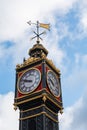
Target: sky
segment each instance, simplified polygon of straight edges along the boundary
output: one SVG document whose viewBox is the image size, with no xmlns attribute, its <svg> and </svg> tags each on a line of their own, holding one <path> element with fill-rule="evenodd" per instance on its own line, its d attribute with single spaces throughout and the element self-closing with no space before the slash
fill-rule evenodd
<svg viewBox="0 0 87 130">
<path fill-rule="evenodd" d="M 30 26 L 26 23 L 31 20 L 34 24 L 38 20 L 42 23 L 50 23 L 51 28 L 50 31 L 45 31 L 48 33 L 42 36 L 43 40 L 41 42 L 44 46 L 49 51 L 48 58 L 52 60 L 57 68 L 60 69 L 61 73 L 62 96 L 63 98 L 63 108 L 64 106 L 63 115 L 59 114 L 59 122 L 60 130 L 86 130 L 87 128 L 87 71 L 87 0 L 36 0 L 38 1 L 32 0 L 33 1 L 27 0 L 0 0 L 0 105 L 0 130 L 19 130 L 19 109 L 15 113 L 14 109 L 13 104 L 15 85 L 15 71 L 16 65 L 22 63 L 25 56 L 26 60 L 29 57 L 28 52 L 36 42 L 35 40 L 31 41 L 30 38 L 34 35 L 32 31 L 35 30 L 35 26 Z"/>
</svg>

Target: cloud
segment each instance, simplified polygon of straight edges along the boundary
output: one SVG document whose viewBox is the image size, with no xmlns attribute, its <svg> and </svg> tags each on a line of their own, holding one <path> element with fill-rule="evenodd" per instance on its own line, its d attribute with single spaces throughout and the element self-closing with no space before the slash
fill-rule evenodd
<svg viewBox="0 0 87 130">
<path fill-rule="evenodd" d="M 72 129 L 77 130 L 82 130 L 87 128 L 87 104 L 86 103 L 87 99 L 87 95 L 86 97 L 87 93 L 87 90 L 86 90 L 83 96 L 77 101 L 76 102 L 75 104 L 69 107 L 69 105 L 66 109 L 65 107 L 64 114 L 62 115 L 60 115 L 60 124 L 59 122 L 60 126 L 60 129 L 63 130 L 74 130 Z"/>
<path fill-rule="evenodd" d="M 0 95 L 0 104 L 1 102 L 0 109 L 0 130 L 8 130 L 6 129 L 13 130 L 18 130 L 19 121 L 18 120 L 19 116 L 18 118 L 19 115 L 17 114 L 19 114 L 17 110 L 15 113 L 15 110 L 13 108 L 13 103 L 14 93 L 13 92 L 9 92 L 9 93 L 4 95 Z"/>
<path fill-rule="evenodd" d="M 2 0 L 4 1 L 0 1 L 1 4 L 0 5 L 1 6 L 0 9 L 1 9 L 0 14 L 1 18 L 0 25 L 0 58 L 4 59 L 4 61 L 7 57 L 11 57 L 13 61 L 15 64 L 21 61 L 19 60 L 24 57 L 22 56 L 26 56 L 26 54 L 24 54 L 28 51 L 27 48 L 29 48 L 31 46 L 28 42 L 31 34 L 30 33 L 29 25 L 27 25 L 26 21 L 32 20 L 32 22 L 36 22 L 37 18 L 41 21 L 45 21 L 49 23 L 50 21 L 53 25 L 53 31 L 56 32 L 54 36 L 54 33 L 54 32 L 52 34 L 52 41 L 49 40 L 47 41 L 52 43 L 49 43 L 55 45 L 51 42 L 54 42 L 56 46 L 54 49 L 56 49 L 54 55 L 56 55 L 56 53 L 59 57 L 58 63 L 61 63 L 61 60 L 63 57 L 64 56 L 62 50 L 57 47 L 58 46 L 57 39 L 58 41 L 57 35 L 58 35 L 54 26 L 56 22 L 55 23 L 55 18 L 54 14 L 55 12 L 59 12 L 58 10 L 63 13 L 67 12 L 72 6 L 73 5 L 73 1 L 71 0 L 71 2 L 65 2 L 65 0 L 60 0 L 62 1 L 56 0 L 55 1 L 55 3 L 53 0 L 49 2 L 49 1 L 44 0 L 36 2 L 35 0 L 30 1 L 28 0 L 23 1 L 19 0 L 6 0 L 8 1 Z M 8 40 L 14 44 L 7 49 L 4 45 L 4 41 L 8 41 Z M 53 53 L 53 51 L 51 46 L 48 45 L 48 47 L 50 47 L 49 50 L 51 49 Z M 3 46 L 2 44 L 3 41 Z M 53 35 L 54 37 L 53 39 Z M 21 48 L 20 46 L 21 44 Z"/>
<path fill-rule="evenodd" d="M 86 29 L 87 31 L 87 10 L 85 10 L 82 15 L 81 21 L 80 21 L 82 25 L 84 30 Z"/>
<path fill-rule="evenodd" d="M 77 12 L 76 17 L 77 15 L 78 21 L 77 29 L 78 33 L 77 38 L 81 39 L 82 38 L 86 37 L 87 35 L 87 1 L 85 0 L 81 1 L 83 0 L 78 0 L 76 8 Z"/>
<path fill-rule="evenodd" d="M 1 59 L 4 55 L 5 53 L 5 49 L 1 44 L 0 49 L 0 57 Z"/>
<path fill-rule="evenodd" d="M 87 75 L 87 69 L 86 71 L 87 61 L 87 54 L 84 54 L 82 55 L 78 53 L 75 54 L 75 59 L 73 60 L 73 64 L 71 60 L 70 65 L 71 63 L 73 67 L 70 67 L 73 69 L 69 70 L 72 72 L 69 73 L 69 77 L 68 75 L 66 81 L 67 82 L 69 87 L 73 88 L 73 87 L 77 88 L 77 87 L 81 88 L 85 88 L 87 85 L 86 79 Z"/>
<path fill-rule="evenodd" d="M 80 2 L 80 7 L 79 5 L 80 13 L 80 21 L 84 30 L 86 29 L 87 31 L 87 1 L 85 0 L 81 1 Z"/>
<path fill-rule="evenodd" d="M 1 18 L 0 25 L 0 39 L 1 43 L 4 41 L 10 40 L 9 41 L 13 42 L 14 45 L 8 48 L 8 52 L 4 47 L 2 48 L 2 46 L 3 45 L 0 45 L 0 51 L 1 49 L 3 50 L 0 52 L 0 56 L 1 58 L 7 55 L 8 56 L 13 58 L 13 61 L 15 64 L 21 61 L 19 60 L 25 56 L 26 58 L 26 51 L 29 51 L 26 49 L 31 47 L 32 46 L 28 43 L 31 35 L 31 33 L 30 32 L 32 27 L 29 27 L 26 22 L 30 20 L 33 22 L 36 22 L 38 18 L 41 21 L 51 23 L 52 27 L 51 26 L 51 31 L 50 35 L 47 40 L 47 45 L 46 47 L 52 52 L 49 56 L 54 59 L 55 64 L 61 64 L 63 59 L 66 55 L 65 53 L 58 45 L 61 39 L 62 39 L 67 36 L 70 37 L 72 37 L 72 33 L 68 30 L 68 25 L 58 20 L 57 20 L 56 16 L 61 16 L 61 17 L 67 14 L 70 10 L 74 8 L 76 3 L 79 1 L 77 0 L 68 0 L 70 1 L 62 0 L 51 0 L 50 2 L 45 0 L 39 0 L 38 2 L 34 0 L 30 1 L 31 0 L 24 0 L 26 1 L 21 0 L 17 1 L 19 0 L 2 0 L 4 1 L 0 1 L 1 10 L 0 13 Z M 56 26 L 56 24 L 60 25 L 59 30 L 61 34 L 61 36 L 58 32 L 58 28 Z M 58 60 L 55 61 L 54 57 L 56 56 L 57 54 Z M 5 52 L 6 54 L 6 55 L 4 54 Z M 55 48 L 54 46 L 55 43 Z M 22 45 L 21 47 L 19 46 Z M 62 33 L 61 31 L 62 29 Z M 51 36 L 51 40 L 50 38 Z M 58 22 L 60 23 L 57 23 Z M 53 46 L 50 46 L 51 45 Z"/>
<path fill-rule="evenodd" d="M 61 82 L 63 94 L 64 107 L 65 105 L 67 108 L 68 104 L 69 106 L 73 104 L 75 104 L 73 103 L 79 99 L 79 97 L 81 97 L 84 92 L 84 91 L 87 87 L 87 68 L 86 70 L 87 66 L 87 54 L 76 53 L 74 56 L 75 57 L 71 60 L 69 56 L 68 58 L 69 62 L 65 63 L 64 61 L 64 65 L 66 66 L 64 66 L 66 70 L 62 69 L 60 70 L 62 70 L 61 75 Z"/>
<path fill-rule="evenodd" d="M 38 0 L 38 2 L 34 0 L 30 1 L 31 0 L 24 0 L 26 1 L 20 0 L 4 0 L 2 1 L 0 0 L 0 19 L 1 17 L 0 24 L 0 41 L 11 39 L 13 39 L 18 37 L 23 34 L 28 27 L 27 26 L 26 22 L 29 20 L 31 20 L 36 21 L 37 19 L 41 20 L 45 21 L 44 20 L 48 21 L 48 22 L 52 20 L 52 15 L 53 17 L 54 13 L 61 14 L 59 13 L 64 14 L 70 10 L 73 6 L 73 4 L 78 0 L 71 0 L 66 2 L 66 0 L 51 0 L 50 2 L 45 0 Z"/>
</svg>

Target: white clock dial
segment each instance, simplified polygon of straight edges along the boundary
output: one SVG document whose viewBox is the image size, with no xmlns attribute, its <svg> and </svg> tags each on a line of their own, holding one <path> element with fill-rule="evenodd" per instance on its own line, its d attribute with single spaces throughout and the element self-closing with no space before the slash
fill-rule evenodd
<svg viewBox="0 0 87 130">
<path fill-rule="evenodd" d="M 58 79 L 54 72 L 50 71 L 48 71 L 47 76 L 47 83 L 49 88 L 53 95 L 58 96 L 59 96 L 60 92 L 59 80 Z"/>
<path fill-rule="evenodd" d="M 35 90 L 39 84 L 40 82 L 41 77 L 40 72 L 40 71 L 34 68 L 32 69 L 31 69 L 22 74 L 22 75 L 18 81 L 18 88 L 21 93 L 29 93 Z"/>
</svg>

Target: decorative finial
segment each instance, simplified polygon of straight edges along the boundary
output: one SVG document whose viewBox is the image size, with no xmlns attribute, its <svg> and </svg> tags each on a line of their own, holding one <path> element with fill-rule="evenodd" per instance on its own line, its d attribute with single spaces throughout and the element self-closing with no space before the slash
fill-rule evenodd
<svg viewBox="0 0 87 130">
<path fill-rule="evenodd" d="M 24 56 L 23 61 L 24 63 L 26 60 Z"/>
<path fill-rule="evenodd" d="M 62 110 L 61 108 L 60 113 L 63 114 L 63 109 Z"/>
<path fill-rule="evenodd" d="M 40 39 L 43 40 L 40 36 L 43 34 L 47 33 L 44 31 L 41 33 L 39 33 L 39 29 L 40 27 L 50 30 L 50 24 L 47 24 L 39 23 L 39 21 L 35 22 L 37 23 L 33 23 L 30 21 L 26 22 L 30 25 L 35 24 L 33 25 L 37 25 L 36 26 L 37 31 L 36 32 L 34 31 L 32 32 L 36 35 L 30 39 L 33 40 L 35 38 L 37 38 L 37 44 L 41 43 L 40 42 L 39 38 Z"/>
<path fill-rule="evenodd" d="M 14 110 L 16 111 L 17 110 L 17 106 L 14 106 Z"/>
</svg>

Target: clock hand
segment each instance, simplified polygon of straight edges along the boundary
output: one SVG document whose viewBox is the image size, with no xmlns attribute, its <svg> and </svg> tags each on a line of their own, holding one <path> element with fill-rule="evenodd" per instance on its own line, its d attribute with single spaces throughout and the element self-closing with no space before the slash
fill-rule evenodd
<svg viewBox="0 0 87 130">
<path fill-rule="evenodd" d="M 54 84 L 51 78 L 49 78 L 51 82 L 51 83 L 54 87 Z"/>
<path fill-rule="evenodd" d="M 23 79 L 25 80 L 22 81 L 28 82 L 32 82 L 32 80 Z"/>
</svg>

